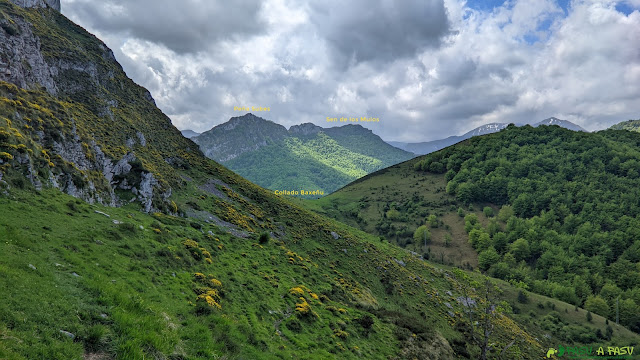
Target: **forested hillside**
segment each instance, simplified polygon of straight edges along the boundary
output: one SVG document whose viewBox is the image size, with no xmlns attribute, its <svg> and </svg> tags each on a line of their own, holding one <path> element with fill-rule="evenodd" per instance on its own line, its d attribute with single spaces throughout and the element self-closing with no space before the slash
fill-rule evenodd
<svg viewBox="0 0 640 360">
<path fill-rule="evenodd" d="M 636 131 L 636 132 L 640 131 L 640 120 L 629 120 L 614 125 L 609 128 L 612 130 L 623 130 Z"/>
<path fill-rule="evenodd" d="M 378 233 L 435 259 L 467 266 L 474 264 L 491 276 L 509 281 L 533 292 L 545 294 L 583 307 L 614 320 L 618 308 L 621 323 L 640 332 L 640 146 L 640 134 L 623 131 L 606 131 L 593 134 L 566 130 L 556 126 L 522 127 L 510 126 L 499 133 L 473 138 L 451 147 L 369 176 L 310 206 L 335 218 L 351 219 L 350 223 Z M 445 260 L 448 252 L 463 251 L 470 245 L 479 256 Z M 385 188 L 384 182 L 399 184 L 389 189 Z M 456 239 L 463 233 L 468 245 Z M 358 212 L 350 203 L 359 204 Z"/>
</svg>

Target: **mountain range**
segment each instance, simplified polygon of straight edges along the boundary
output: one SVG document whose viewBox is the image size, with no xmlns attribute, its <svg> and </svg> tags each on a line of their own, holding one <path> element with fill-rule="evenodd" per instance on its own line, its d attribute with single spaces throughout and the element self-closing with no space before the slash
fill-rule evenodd
<svg viewBox="0 0 640 360">
<path fill-rule="evenodd" d="M 193 138 L 206 156 L 223 164 L 233 171 L 263 187 L 274 190 L 309 191 L 318 191 L 323 194 L 330 193 L 356 179 L 377 170 L 413 158 L 413 154 L 387 144 L 370 130 L 358 125 L 351 124 L 338 127 L 324 128 L 308 123 L 292 126 L 288 130 L 283 126 L 249 113 L 243 116 L 236 117 Z"/>
<path fill-rule="evenodd" d="M 451 136 L 443 139 L 425 142 L 413 143 L 409 143 L 390 141 L 389 144 L 407 151 L 420 155 L 428 154 L 439 150 L 475 136 L 483 135 L 497 132 L 505 128 L 510 124 L 506 123 L 491 123 L 479 127 L 459 136 Z M 579 126 L 566 120 L 561 120 L 554 117 L 551 117 L 534 124 L 532 127 L 556 125 L 575 131 L 581 131 L 586 132 L 586 130 Z"/>
</svg>

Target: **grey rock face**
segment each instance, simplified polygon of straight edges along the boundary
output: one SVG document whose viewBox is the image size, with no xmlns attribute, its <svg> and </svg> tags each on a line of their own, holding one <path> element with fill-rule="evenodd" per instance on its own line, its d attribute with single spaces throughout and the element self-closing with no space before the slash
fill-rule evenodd
<svg viewBox="0 0 640 360">
<path fill-rule="evenodd" d="M 111 168 L 110 173 L 105 175 L 113 185 L 113 180 L 114 176 L 127 175 L 133 167 L 129 164 L 137 159 L 133 153 L 127 153 L 124 157 L 117 162 L 116 165 Z"/>
<path fill-rule="evenodd" d="M 137 159 L 133 152 L 137 144 L 146 147 L 148 142 L 141 130 L 130 136 L 127 145 L 133 150 L 120 159 L 108 157 L 90 136 L 81 138 L 77 132 L 74 119 L 66 119 L 71 121 L 71 132 L 52 130 L 35 130 L 34 141 L 48 151 L 51 158 L 60 157 L 67 165 L 61 173 L 61 168 L 49 168 L 39 169 L 34 157 L 26 152 L 15 157 L 14 162 L 21 165 L 26 176 L 37 189 L 49 186 L 91 203 L 98 203 L 117 207 L 123 203 L 115 194 L 115 188 L 131 190 L 147 211 L 154 211 L 153 200 L 166 201 L 172 190 L 163 189 L 158 180 L 151 174 L 143 171 L 127 177 Z M 32 30 L 33 26 L 20 16 L 0 18 L 0 81 L 5 81 L 24 89 L 37 90 L 45 89 L 52 96 L 61 98 L 79 93 L 94 93 L 101 101 L 96 102 L 95 114 L 117 121 L 112 110 L 120 106 L 105 89 L 112 84 L 117 67 L 107 66 L 98 60 L 85 57 L 44 55 L 41 40 Z M 60 12 L 60 0 L 11 0 L 18 6 L 25 8 L 52 8 Z M 108 63 L 116 63 L 113 52 L 101 42 L 97 42 L 99 55 Z M 156 104 L 148 91 L 142 94 L 149 103 Z M 16 112 L 15 117 L 20 120 L 24 115 Z M 94 175 L 100 174 L 105 178 L 96 180 Z"/>
<path fill-rule="evenodd" d="M 140 145 L 144 147 L 147 145 L 147 142 L 145 137 L 143 133 L 139 131 L 135 133 L 138 138 Z"/>
<path fill-rule="evenodd" d="M 289 130 L 289 133 L 294 135 L 298 135 L 307 136 L 316 134 L 324 130 L 324 129 L 314 124 L 310 123 L 303 123 L 305 124 L 296 125 L 292 126 Z"/>
<path fill-rule="evenodd" d="M 61 11 L 61 7 L 60 0 L 12 0 L 12 2 L 19 6 L 26 8 L 34 7 L 38 7 L 42 8 L 49 7 L 54 9 L 57 11 Z"/>
<path fill-rule="evenodd" d="M 58 154 L 66 161 L 74 163 L 79 169 L 83 170 L 87 170 L 93 168 L 92 162 L 88 160 L 83 149 L 81 145 L 80 139 L 77 134 L 75 125 L 74 123 L 72 130 L 72 134 L 73 138 L 69 141 L 65 139 L 59 143 L 54 141 L 53 146 L 53 150 Z"/>
<path fill-rule="evenodd" d="M 152 174 L 148 173 L 143 173 L 142 177 L 142 181 L 140 183 L 140 188 L 138 191 L 138 197 L 141 201 L 144 207 L 146 212 L 150 212 L 152 207 L 152 203 L 153 191 L 154 187 L 157 185 L 157 181 Z"/>
<path fill-rule="evenodd" d="M 56 84 L 54 80 L 52 70 L 46 62 L 40 50 L 41 46 L 40 40 L 33 33 L 30 26 L 23 19 L 16 17 L 12 26 L 17 30 L 13 33 L 8 33 L 0 28 L 0 80 L 15 84 L 16 86 L 27 89 L 34 89 L 43 86 L 51 95 L 56 95 L 58 91 Z M 0 20 L 5 23 L 8 20 Z"/>
</svg>

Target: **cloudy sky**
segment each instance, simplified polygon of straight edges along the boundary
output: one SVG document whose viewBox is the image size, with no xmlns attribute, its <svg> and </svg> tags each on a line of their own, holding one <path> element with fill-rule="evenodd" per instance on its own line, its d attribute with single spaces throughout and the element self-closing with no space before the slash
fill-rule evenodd
<svg viewBox="0 0 640 360">
<path fill-rule="evenodd" d="M 287 126 L 307 122 L 326 127 L 336 124 L 326 122 L 327 117 L 378 117 L 380 122 L 363 124 L 385 139 L 411 142 L 432 140 L 463 133 L 479 125 L 494 122 L 536 122 L 552 116 L 573 121 L 589 130 L 597 130 L 623 120 L 640 118 L 640 0 L 466 0 L 239 0 L 233 1 L 211 0 L 62 0 L 62 13 L 106 42 L 131 78 L 151 91 L 158 105 L 179 129 L 205 130 L 246 112 L 234 111 L 234 107 L 270 107 L 270 111 L 255 114 Z"/>
</svg>

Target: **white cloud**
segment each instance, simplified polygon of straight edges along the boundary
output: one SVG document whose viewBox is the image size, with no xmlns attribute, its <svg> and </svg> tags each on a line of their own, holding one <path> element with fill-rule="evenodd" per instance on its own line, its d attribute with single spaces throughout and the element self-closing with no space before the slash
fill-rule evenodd
<svg viewBox="0 0 640 360">
<path fill-rule="evenodd" d="M 269 106 L 273 111 L 260 115 L 288 126 L 307 121 L 326 127 L 326 116 L 376 116 L 382 122 L 365 125 L 387 140 L 425 141 L 465 132 L 476 126 L 491 122 L 536 122 L 550 116 L 566 119 L 592 130 L 640 115 L 640 48 L 636 46 L 640 37 L 640 11 L 626 15 L 616 10 L 616 1 L 573 0 L 565 13 L 554 0 L 512 0 L 490 11 L 473 10 L 458 0 L 414 2 L 403 9 L 386 0 L 353 2 L 329 8 L 325 2 L 284 0 L 244 1 L 235 7 L 245 15 L 229 17 L 228 5 L 223 12 L 216 2 L 207 7 L 196 1 L 182 2 L 183 12 L 166 23 L 181 31 L 170 36 L 164 31 L 154 32 L 154 24 L 170 17 L 173 6 L 164 10 L 156 6 L 151 13 L 158 18 L 139 22 L 136 17 L 141 10 L 156 3 L 149 0 L 138 0 L 135 6 L 119 0 L 109 0 L 99 4 L 82 0 L 63 0 L 63 12 L 99 36 L 111 47 L 129 75 L 151 91 L 161 109 L 167 113 L 178 127 L 204 131 L 241 113 L 233 112 L 233 106 Z M 412 30 L 405 24 L 433 19 L 430 26 Z M 640 9 L 640 0 L 625 0 L 625 5 Z M 219 19 L 225 26 L 206 24 L 203 19 Z M 110 14 L 121 12 L 127 15 L 115 21 Z M 362 19 L 378 22 L 364 25 Z"/>
</svg>

